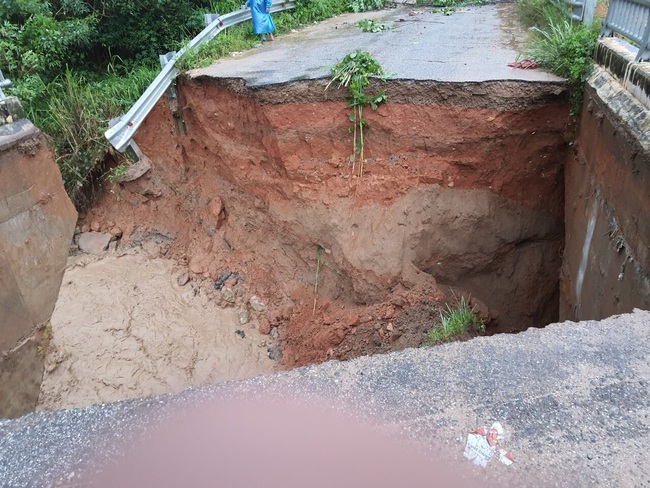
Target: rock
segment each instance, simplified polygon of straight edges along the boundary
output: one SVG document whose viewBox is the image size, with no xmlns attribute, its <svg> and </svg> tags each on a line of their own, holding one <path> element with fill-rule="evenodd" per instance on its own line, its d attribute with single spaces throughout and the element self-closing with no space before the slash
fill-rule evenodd
<svg viewBox="0 0 650 488">
<path fill-rule="evenodd" d="M 129 166 L 126 170 L 122 175 L 114 179 L 115 183 L 122 183 L 136 180 L 146 173 L 151 167 L 151 162 L 149 158 L 143 155 L 139 161 Z"/>
<path fill-rule="evenodd" d="M 383 316 L 384 316 L 385 319 L 390 319 L 394 318 L 395 314 L 395 308 L 391 306 L 388 306 L 384 312 Z"/>
<path fill-rule="evenodd" d="M 222 299 L 228 303 L 234 303 L 236 298 L 235 295 L 234 291 L 229 287 L 223 287 L 221 290 L 221 295 Z"/>
<path fill-rule="evenodd" d="M 81 228 L 81 233 L 86 233 L 91 231 L 90 226 L 87 224 L 83 224 Z"/>
<path fill-rule="evenodd" d="M 117 238 L 120 238 L 123 234 L 123 232 L 121 228 L 117 227 L 113 227 L 112 229 L 111 227 L 110 234 L 113 236 Z"/>
<path fill-rule="evenodd" d="M 368 323 L 372 321 L 373 319 L 373 317 L 369 315 L 365 315 L 367 316 L 364 316 L 360 319 L 361 323 Z"/>
<path fill-rule="evenodd" d="M 268 357 L 273 360 L 276 361 L 280 360 L 282 356 L 281 350 L 279 346 L 278 346 L 271 348 L 267 349 Z"/>
<path fill-rule="evenodd" d="M 391 322 L 389 322 L 386 327 L 386 330 L 390 332 L 392 332 L 394 329 L 393 323 Z"/>
<path fill-rule="evenodd" d="M 93 232 L 100 232 L 101 228 L 101 226 L 99 222 L 97 221 L 92 221 L 90 227 Z"/>
<path fill-rule="evenodd" d="M 106 223 L 107 228 L 111 229 L 115 226 L 115 222 L 114 222 L 110 220 L 109 219 Z"/>
<path fill-rule="evenodd" d="M 187 284 L 188 283 L 190 279 L 189 274 L 187 270 L 183 270 L 178 276 L 177 279 L 177 283 L 179 286 L 183 286 Z"/>
<path fill-rule="evenodd" d="M 357 313 L 351 312 L 344 315 L 343 320 L 343 324 L 348 327 L 351 327 L 358 326 L 360 322 L 359 316 Z"/>
<path fill-rule="evenodd" d="M 261 334 L 265 335 L 269 335 L 271 331 L 271 325 L 269 319 L 263 316 L 259 318 L 259 325 L 258 329 Z"/>
<path fill-rule="evenodd" d="M 110 234 L 94 232 L 85 232 L 80 234 L 78 244 L 81 251 L 88 254 L 102 254 L 107 249 L 112 237 Z"/>
<path fill-rule="evenodd" d="M 279 332 L 277 327 L 273 327 L 271 330 L 270 335 L 272 338 L 277 339 L 279 338 Z"/>
<path fill-rule="evenodd" d="M 335 323 L 335 318 L 331 316 L 325 316 L 323 319 L 323 324 L 326 325 L 331 325 Z"/>
<path fill-rule="evenodd" d="M 245 332 L 241 330 L 236 330 L 235 333 L 237 335 L 242 339 L 246 337 Z"/>
<path fill-rule="evenodd" d="M 108 252 L 112 253 L 116 253 L 117 251 L 117 247 L 118 243 L 116 240 L 112 240 L 109 244 L 108 248 Z"/>
<path fill-rule="evenodd" d="M 210 201 L 209 206 L 210 211 L 213 215 L 215 217 L 219 220 L 221 215 L 224 210 L 224 206 L 222 201 L 220 197 L 216 196 Z"/>
<path fill-rule="evenodd" d="M 248 310 L 246 306 L 242 306 L 239 310 L 239 321 L 241 325 L 245 325 L 248 323 L 249 319 L 249 315 Z"/>
<path fill-rule="evenodd" d="M 257 312 L 262 313 L 266 310 L 266 304 L 261 301 L 256 295 L 252 295 L 249 300 L 249 303 L 252 309 Z"/>
<path fill-rule="evenodd" d="M 202 264 L 200 259 L 193 257 L 190 261 L 189 267 L 192 272 L 197 274 L 201 274 L 203 273 L 203 269 Z"/>
</svg>

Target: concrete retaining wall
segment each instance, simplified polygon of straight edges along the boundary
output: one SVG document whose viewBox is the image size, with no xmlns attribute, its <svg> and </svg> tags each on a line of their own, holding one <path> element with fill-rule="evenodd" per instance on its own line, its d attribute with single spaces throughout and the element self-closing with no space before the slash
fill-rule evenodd
<svg viewBox="0 0 650 488">
<path fill-rule="evenodd" d="M 650 309 L 650 108 L 647 85 L 643 83 L 649 70 L 644 63 L 633 63 L 633 54 L 625 52 L 623 45 L 609 39 L 598 44 L 597 59 L 602 66 L 597 67 L 588 80 L 580 124 L 580 131 L 575 156 L 569 159 L 566 169 L 566 247 L 561 279 L 561 320 L 577 320 L 600 319 L 614 314 L 632 311 L 634 307 Z"/>
<path fill-rule="evenodd" d="M 25 118 L 12 123 L 0 125 L 0 355 L 0 417 L 18 416 L 34 409 L 38 398 L 42 373 L 42 361 L 40 353 L 49 334 L 39 330 L 45 327 L 54 309 L 78 213 L 64 190 L 61 175 L 45 136 Z"/>
</svg>

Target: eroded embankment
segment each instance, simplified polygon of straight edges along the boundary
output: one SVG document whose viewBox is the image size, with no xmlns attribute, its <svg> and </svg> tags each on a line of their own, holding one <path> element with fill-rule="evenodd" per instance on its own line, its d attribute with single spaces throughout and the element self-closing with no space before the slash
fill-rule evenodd
<svg viewBox="0 0 650 488">
<path fill-rule="evenodd" d="M 305 81 L 248 90 L 241 81 L 203 77 L 179 79 L 179 98 L 186 134 L 180 135 L 166 99 L 161 101 L 138 132 L 137 142 L 153 164 L 145 177 L 113 188 L 81 220 L 100 228 L 111 220 L 123 230 L 122 246 L 148 241 L 157 241 L 163 254 L 188 265 L 195 276 L 212 280 L 231 270 L 245 277 L 236 285 L 259 295 L 271 306 L 262 327 L 279 326 L 285 367 L 418 345 L 431 323 L 432 309 L 452 298 L 451 286 L 459 293 L 471 294 L 479 312 L 497 330 L 519 330 L 557 320 L 560 252 L 563 246 L 563 187 L 564 135 L 568 108 L 563 84 L 518 82 L 450 83 L 395 81 L 387 86 L 388 102 L 375 112 L 367 111 L 366 162 L 362 179 L 352 175 L 348 160 L 352 144 L 343 91 L 325 91 L 326 80 Z M 314 287 L 319 245 L 323 248 L 316 306 Z"/>
</svg>

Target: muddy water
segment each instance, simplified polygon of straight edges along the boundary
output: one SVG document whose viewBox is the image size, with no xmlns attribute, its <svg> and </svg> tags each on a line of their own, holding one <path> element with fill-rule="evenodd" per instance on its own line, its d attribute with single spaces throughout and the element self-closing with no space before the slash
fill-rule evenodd
<svg viewBox="0 0 650 488">
<path fill-rule="evenodd" d="M 268 358 L 266 343 L 270 338 L 259 335 L 253 324 L 240 325 L 237 309 L 220 308 L 200 289 L 190 283 L 180 287 L 170 260 L 148 258 L 140 254 L 99 258 L 84 255 L 73 259 L 66 270 L 58 301 L 52 319 L 52 341 L 46 353 L 45 370 L 39 401 L 39 410 L 65 408 L 178 391 L 193 385 L 207 384 L 225 380 L 240 379 L 270 372 L 275 369 L 275 362 Z M 244 331 L 245 337 L 236 334 L 237 329 Z"/>
</svg>

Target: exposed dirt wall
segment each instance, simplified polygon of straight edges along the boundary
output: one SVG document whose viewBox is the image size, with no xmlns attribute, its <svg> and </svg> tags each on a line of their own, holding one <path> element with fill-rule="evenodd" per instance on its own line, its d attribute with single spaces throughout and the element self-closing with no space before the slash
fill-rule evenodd
<svg viewBox="0 0 650 488">
<path fill-rule="evenodd" d="M 601 319 L 615 314 L 632 311 L 635 307 L 646 309 L 650 307 L 650 194 L 650 132 L 650 112 L 621 87 L 605 70 L 598 68 L 588 82 L 580 125 L 580 133 L 575 156 L 568 160 L 566 175 L 566 249 L 562 271 L 562 293 L 561 320 L 578 320 Z"/>
<path fill-rule="evenodd" d="M 387 313 L 373 309 L 364 321 L 364 306 L 378 305 L 401 293 L 411 305 L 421 299 L 446 301 L 450 284 L 484 302 L 487 316 L 498 316 L 503 329 L 547 324 L 558 316 L 557 276 L 563 239 L 563 185 L 564 135 L 567 112 L 566 95 L 556 84 L 511 83 L 495 86 L 494 96 L 478 84 L 450 84 L 434 89 L 435 84 L 395 83 L 388 88 L 389 102 L 375 112 L 367 111 L 366 163 L 362 179 L 353 176 L 348 160 L 352 144 L 343 92 L 325 92 L 325 80 L 249 90 L 236 82 L 183 78 L 178 87 L 187 136 L 179 136 L 166 100 L 160 102 L 138 132 L 137 142 L 154 163 L 150 172 L 139 180 L 116 188 L 85 216 L 85 223 L 113 221 L 124 230 L 124 243 L 163 236 L 170 241 L 165 253 L 188 264 L 193 272 L 214 278 L 234 266 L 248 276 L 252 288 L 274 305 L 268 319 L 281 326 L 285 367 L 337 357 L 337 348 L 346 336 L 367 324 L 376 328 L 387 327 Z M 319 284 L 316 314 L 312 313 L 318 243 L 325 248 Z M 405 303 L 401 298 L 389 315 L 399 314 Z"/>
</svg>

